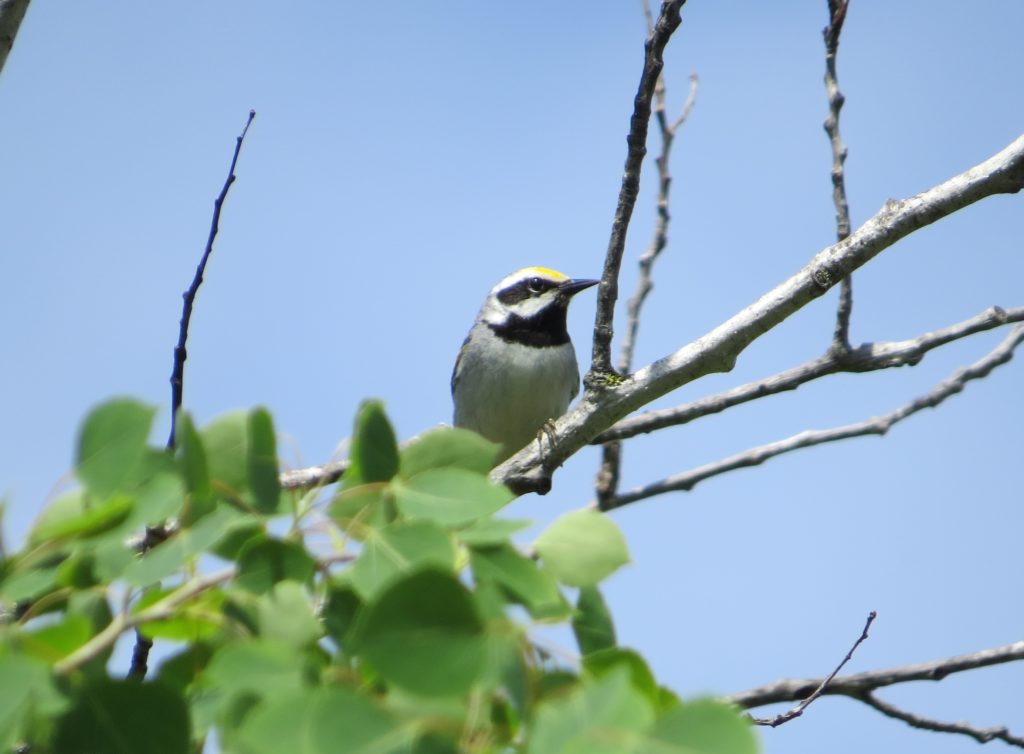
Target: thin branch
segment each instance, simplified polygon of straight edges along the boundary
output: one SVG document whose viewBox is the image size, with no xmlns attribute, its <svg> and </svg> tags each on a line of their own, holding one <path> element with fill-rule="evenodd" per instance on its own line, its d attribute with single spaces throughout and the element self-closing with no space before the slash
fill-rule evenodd
<svg viewBox="0 0 1024 754">
<path fill-rule="evenodd" d="M 968 382 L 986 377 L 993 369 L 1012 360 L 1014 350 L 1024 339 L 1024 325 L 1016 325 L 1007 336 L 994 350 L 972 365 L 958 370 L 928 393 L 887 414 L 844 426 L 823 430 L 807 430 L 785 439 L 751 448 L 743 452 L 623 493 L 605 501 L 600 509 L 609 510 L 671 491 L 688 491 L 704 480 L 734 470 L 758 465 L 771 458 L 800 449 L 835 441 L 868 435 L 883 435 L 896 423 L 926 408 L 934 408 L 951 396 L 961 392 Z"/>
<path fill-rule="evenodd" d="M 184 365 L 187 358 L 186 344 L 189 325 L 195 298 L 202 283 L 206 265 L 213 249 L 213 245 L 219 229 L 219 222 L 223 204 L 230 188 L 236 180 L 235 169 L 244 139 L 256 114 L 254 110 L 250 110 L 247 121 L 241 133 L 236 139 L 236 143 L 227 178 L 215 202 L 211 225 L 206 246 L 192 282 L 183 295 L 183 310 L 180 324 L 178 341 L 174 350 L 174 358 L 172 374 L 170 380 L 172 391 L 171 414 L 171 428 L 167 444 L 168 448 L 174 448 L 177 414 L 183 400 Z"/>
<path fill-rule="evenodd" d="M 321 466 L 285 471 L 279 475 L 279 483 L 283 489 L 294 490 L 304 490 L 328 485 L 338 481 L 345 473 L 349 465 L 348 459 L 329 462 Z"/>
<path fill-rule="evenodd" d="M 173 616 L 177 608 L 206 591 L 228 581 L 236 575 L 236 569 L 232 568 L 213 574 L 194 578 L 149 607 L 133 615 L 123 612 L 115 615 L 109 624 L 95 636 L 76 650 L 54 664 L 54 671 L 59 675 L 66 675 L 92 660 L 114 644 L 123 632 L 147 623 L 167 619 Z"/>
<path fill-rule="evenodd" d="M 533 442 L 498 466 L 491 474 L 493 480 L 506 484 L 517 494 L 550 490 L 552 471 L 605 429 L 631 412 L 681 386 L 710 373 L 730 371 L 739 355 L 753 342 L 830 289 L 832 285 L 908 235 L 991 195 L 1019 192 L 1024 185 L 1024 136 L 1020 136 L 1003 150 L 961 174 L 906 200 L 888 200 L 881 210 L 845 240 L 818 252 L 800 271 L 697 340 L 625 378 L 609 381 L 603 390 L 588 390 L 576 405 L 554 423 L 542 453 Z"/>
<path fill-rule="evenodd" d="M 2 72 L 8 56 L 13 47 L 14 42 L 23 19 L 29 5 L 29 0 L 0 0 L 0 72 Z"/>
<path fill-rule="evenodd" d="M 654 91 L 662 71 L 664 50 L 672 34 L 681 22 L 680 12 L 685 0 L 663 0 L 659 17 L 646 41 L 644 66 L 634 103 L 627 143 L 627 153 L 621 187 L 614 217 L 599 291 L 595 322 L 591 372 L 595 375 L 607 375 L 612 372 L 611 353 L 614 309 L 618 294 L 618 278 L 628 227 L 639 191 L 639 183 L 642 164 L 646 153 L 646 143 Z"/>
<path fill-rule="evenodd" d="M 864 344 L 844 354 L 831 350 L 822 356 L 790 369 L 677 407 L 646 412 L 626 418 L 593 439 L 594 444 L 630 437 L 688 423 L 759 398 L 796 389 L 802 385 L 832 374 L 866 372 L 918 364 L 931 350 L 975 334 L 1018 322 L 1024 322 L 1024 306 L 1011 308 L 992 307 L 966 320 L 912 339 Z"/>
<path fill-rule="evenodd" d="M 836 60 L 840 36 L 847 12 L 849 0 L 828 0 L 830 22 L 823 32 L 826 50 L 826 71 L 824 80 L 829 104 L 829 113 L 823 125 L 830 141 L 833 160 L 831 174 L 833 189 L 833 200 L 836 212 L 837 241 L 842 241 L 849 236 L 851 227 L 848 204 L 845 187 L 844 166 L 847 156 L 847 149 L 841 139 L 839 124 L 840 112 L 846 99 L 839 89 L 836 68 Z M 836 322 L 831 349 L 843 352 L 850 350 L 849 331 L 852 308 L 852 277 L 848 275 L 841 280 Z"/>
<path fill-rule="evenodd" d="M 879 699 L 873 693 L 866 693 L 853 697 L 887 716 L 901 721 L 915 728 L 936 732 L 961 734 L 970 737 L 980 743 L 987 743 L 994 740 L 1000 740 L 1015 747 L 1024 748 L 1024 737 L 1012 735 L 1006 726 L 981 728 L 962 721 L 954 722 L 945 722 L 911 713 Z"/>
<path fill-rule="evenodd" d="M 823 694 L 834 695 L 856 696 L 888 686 L 917 681 L 940 681 L 953 674 L 1024 660 L 1024 640 L 963 655 L 910 665 L 837 677 L 829 685 Z M 726 696 L 724 700 L 745 709 L 752 709 L 773 704 L 800 700 L 820 684 L 821 679 L 783 679 L 776 682 Z"/>
<path fill-rule="evenodd" d="M 223 205 L 230 188 L 236 180 L 235 170 L 243 142 L 256 113 L 250 109 L 244 129 L 237 138 L 227 177 L 215 202 L 207 243 L 191 284 L 183 295 L 183 309 L 179 327 L 179 336 L 174 351 L 172 374 L 170 380 L 172 390 L 171 413 L 171 426 L 167 443 L 167 449 L 174 449 L 178 413 L 183 401 L 184 367 L 187 356 L 186 344 L 191 315 L 197 293 L 202 283 L 206 266 L 213 250 L 213 245 L 219 230 L 219 221 Z M 128 676 L 142 680 L 148 671 L 148 659 L 153 641 L 136 631 L 136 641 L 133 651 Z M 170 535 L 165 525 L 147 527 L 139 555 L 143 555 Z"/>
<path fill-rule="evenodd" d="M 870 627 L 877 616 L 876 611 L 871 611 L 867 618 L 861 634 L 852 646 L 843 659 L 829 675 L 821 681 L 812 693 L 791 709 L 772 718 L 751 718 L 755 724 L 767 726 L 776 727 L 798 717 L 817 699 L 824 694 L 829 685 L 835 678 L 843 667 L 849 662 L 857 648 L 867 639 Z"/>
<path fill-rule="evenodd" d="M 642 307 L 653 287 L 652 272 L 654 263 L 666 246 L 668 238 L 668 229 L 671 219 L 669 203 L 672 180 L 669 165 L 671 150 L 677 130 L 684 124 L 694 106 L 698 84 L 696 73 L 690 76 L 690 90 L 681 112 L 674 122 L 669 123 L 666 114 L 666 89 L 663 76 L 659 77 L 655 90 L 654 112 L 662 143 L 661 154 L 656 158 L 659 180 L 657 204 L 657 221 L 652 239 L 647 249 L 638 260 L 640 272 L 635 291 L 628 303 L 627 323 L 617 368 L 620 374 L 628 374 L 631 367 Z M 608 443 L 603 446 L 601 463 L 596 478 L 595 489 L 598 500 L 609 498 L 617 492 L 620 476 L 622 448 L 620 443 Z M 653 24 L 648 3 L 644 0 L 643 6 L 649 29 Z"/>
</svg>

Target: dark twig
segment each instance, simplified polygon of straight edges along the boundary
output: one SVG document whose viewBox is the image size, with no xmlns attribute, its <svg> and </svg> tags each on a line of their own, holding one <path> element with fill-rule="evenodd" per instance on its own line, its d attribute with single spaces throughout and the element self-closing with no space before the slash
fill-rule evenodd
<svg viewBox="0 0 1024 754">
<path fill-rule="evenodd" d="M 640 272 L 635 291 L 628 303 L 627 327 L 624 335 L 617 369 L 622 374 L 628 374 L 631 367 L 642 307 L 653 287 L 652 272 L 654 263 L 667 244 L 670 219 L 669 202 L 672 179 L 669 169 L 670 154 L 676 133 L 688 117 L 694 106 L 698 83 L 697 75 L 693 73 L 690 77 L 690 90 L 681 112 L 674 122 L 669 123 L 666 114 L 666 89 L 663 76 L 659 77 L 655 90 L 654 114 L 658 125 L 662 143 L 662 150 L 656 161 L 659 178 L 659 187 L 657 203 L 657 221 L 651 242 L 638 261 Z M 620 442 L 611 442 L 603 446 L 601 464 L 594 484 L 598 501 L 609 498 L 617 492 L 620 476 L 622 449 Z M 650 30 L 653 24 L 648 2 L 643 0 L 643 9 Z"/>
<path fill-rule="evenodd" d="M 947 327 L 924 334 L 914 339 L 863 344 L 845 354 L 830 351 L 821 357 L 763 379 L 745 384 L 677 407 L 646 412 L 624 419 L 596 437 L 592 442 L 596 444 L 616 439 L 625 439 L 633 436 L 687 423 L 763 397 L 797 389 L 801 385 L 832 374 L 867 372 L 890 368 L 916 365 L 932 350 L 963 338 L 1012 323 L 1024 322 L 1024 307 L 1009 308 L 993 307 L 971 318 Z"/>
<path fill-rule="evenodd" d="M 963 655 L 910 665 L 843 676 L 834 679 L 823 693 L 827 695 L 842 695 L 855 697 L 887 686 L 919 681 L 941 681 L 950 675 L 1013 662 L 1024 661 L 1024 640 L 1010 644 Z M 820 679 L 786 679 L 726 696 L 725 700 L 747 710 L 778 703 L 797 701 L 803 698 L 820 684 Z"/>
<path fill-rule="evenodd" d="M 202 283 L 206 265 L 212 253 L 213 245 L 219 229 L 220 214 L 229 189 L 236 179 L 235 170 L 243 141 L 256 114 L 254 110 L 250 110 L 243 130 L 237 138 L 227 178 L 214 204 L 214 210 L 206 246 L 192 282 L 183 295 L 183 307 L 178 340 L 174 350 L 173 366 L 170 381 L 172 389 L 171 416 L 171 427 L 167 443 L 168 450 L 175 448 L 176 421 L 183 399 L 184 366 L 187 357 L 186 344 L 191 316 L 195 298 Z M 136 629 L 136 640 L 133 650 L 128 677 L 143 680 L 148 672 L 148 659 L 153 642 Z M 145 535 L 138 548 L 140 557 L 169 536 L 170 532 L 165 524 L 145 528 Z"/>
<path fill-rule="evenodd" d="M 202 282 L 207 262 L 212 252 L 215 239 L 219 230 L 219 222 L 223 204 L 230 188 L 236 179 L 235 168 L 245 136 L 256 114 L 254 110 L 250 110 L 247 121 L 241 133 L 236 139 L 236 143 L 227 178 L 219 194 L 215 200 L 211 225 L 206 246 L 192 282 L 183 295 L 183 309 L 180 324 L 178 341 L 174 350 L 173 370 L 170 380 L 172 391 L 171 416 L 171 428 L 167 444 L 168 448 L 173 448 L 175 444 L 176 421 L 178 411 L 182 405 L 184 368 L 187 357 L 186 344 L 190 320 L 196 295 Z"/>
<path fill-rule="evenodd" d="M 1024 640 L 1015 643 L 964 655 L 918 664 L 861 673 L 833 678 L 822 691 L 822 695 L 845 696 L 860 701 L 889 716 L 921 729 L 967 735 L 982 743 L 994 740 L 1001 740 L 1011 745 L 1024 747 L 1024 738 L 1011 735 L 1005 727 L 979 728 L 962 722 L 950 723 L 935 720 L 907 712 L 877 698 L 874 693 L 880 688 L 903 683 L 923 681 L 940 681 L 954 674 L 1007 663 L 1024 661 Z M 752 709 L 777 703 L 799 701 L 822 684 L 821 679 L 784 679 L 770 684 L 727 696 L 723 699 L 745 709 Z"/>
<path fill-rule="evenodd" d="M 851 228 L 848 203 L 845 189 L 844 164 L 847 157 L 847 149 L 842 141 L 839 126 L 840 112 L 846 99 L 839 89 L 836 71 L 836 58 L 841 33 L 847 12 L 849 0 L 828 0 L 830 22 L 823 32 L 826 50 L 826 66 L 825 83 L 829 106 L 829 114 L 824 123 L 825 130 L 829 137 L 833 157 L 831 173 L 833 188 L 833 197 L 836 213 L 837 241 L 842 241 L 849 236 Z M 841 280 L 836 322 L 831 349 L 843 352 L 850 350 L 849 331 L 852 308 L 852 276 L 848 275 Z"/>
<path fill-rule="evenodd" d="M 870 627 L 877 616 L 876 611 L 871 611 L 867 618 L 861 634 L 852 646 L 843 659 L 829 675 L 816 687 L 812 693 L 791 709 L 772 718 L 751 718 L 755 724 L 765 726 L 776 727 L 801 716 L 806 709 L 817 699 L 824 694 L 828 686 L 835 678 L 839 672 L 852 657 L 857 648 L 867 639 Z"/>
<path fill-rule="evenodd" d="M 654 92 L 663 68 L 663 52 L 672 34 L 680 23 L 680 10 L 686 0 L 663 0 L 658 19 L 646 41 L 644 67 L 635 99 L 627 142 L 628 147 L 621 187 L 614 217 L 599 291 L 595 324 L 591 372 L 600 383 L 600 376 L 612 373 L 611 352 L 614 307 L 618 296 L 618 279 L 627 231 L 638 193 L 641 168 L 646 152 L 646 142 Z M 594 380 L 587 380 L 588 388 L 595 385 Z"/>
<path fill-rule="evenodd" d="M 980 728 L 965 722 L 946 722 L 911 713 L 879 699 L 873 694 L 869 692 L 853 697 L 887 716 L 901 721 L 915 728 L 936 732 L 951 733 L 965 735 L 981 743 L 987 743 L 994 740 L 1000 740 L 1015 747 L 1024 748 L 1024 737 L 1012 735 L 1006 726 Z"/>
<path fill-rule="evenodd" d="M 962 391 L 967 382 L 985 377 L 995 368 L 1010 361 L 1017 345 L 1024 340 L 1024 325 L 1017 325 L 997 347 L 971 366 L 957 370 L 951 377 L 938 384 L 932 391 L 887 414 L 860 422 L 825 430 L 807 430 L 782 440 L 751 448 L 741 453 L 617 495 L 607 500 L 600 506 L 602 510 L 608 510 L 671 491 L 688 491 L 706 479 L 741 468 L 756 466 L 771 458 L 796 450 L 839 440 L 868 435 L 884 435 L 894 424 L 926 408 L 936 407 L 949 397 Z"/>
</svg>

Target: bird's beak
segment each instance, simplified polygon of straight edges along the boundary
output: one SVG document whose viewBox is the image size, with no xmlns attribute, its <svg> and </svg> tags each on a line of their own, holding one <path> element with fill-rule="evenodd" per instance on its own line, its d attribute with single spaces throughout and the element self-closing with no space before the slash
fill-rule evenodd
<svg viewBox="0 0 1024 754">
<path fill-rule="evenodd" d="M 571 297 L 583 290 L 598 284 L 600 280 L 584 279 L 571 279 L 564 282 L 559 285 L 559 291 L 567 298 Z"/>
</svg>

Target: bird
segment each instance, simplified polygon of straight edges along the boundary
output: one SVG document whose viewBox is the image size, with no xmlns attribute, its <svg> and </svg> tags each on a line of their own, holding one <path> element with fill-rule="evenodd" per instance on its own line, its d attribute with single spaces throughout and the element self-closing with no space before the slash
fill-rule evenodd
<svg viewBox="0 0 1024 754">
<path fill-rule="evenodd" d="M 549 422 L 563 414 L 579 391 L 580 379 L 576 356 L 567 328 L 567 308 L 576 294 L 597 284 L 599 280 L 570 278 L 561 272 L 545 267 L 527 267 L 507 275 L 489 292 L 460 350 L 451 379 L 455 426 L 475 431 L 500 446 L 494 464 L 500 463 L 532 441 Z"/>
</svg>

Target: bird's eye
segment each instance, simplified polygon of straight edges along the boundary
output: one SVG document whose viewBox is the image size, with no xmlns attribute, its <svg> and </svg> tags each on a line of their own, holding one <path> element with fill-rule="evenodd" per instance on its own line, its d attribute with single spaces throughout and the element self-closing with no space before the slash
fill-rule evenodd
<svg viewBox="0 0 1024 754">
<path fill-rule="evenodd" d="M 538 277 L 532 277 L 527 282 L 527 288 L 531 293 L 538 294 L 544 291 L 546 287 L 543 280 Z"/>
</svg>

